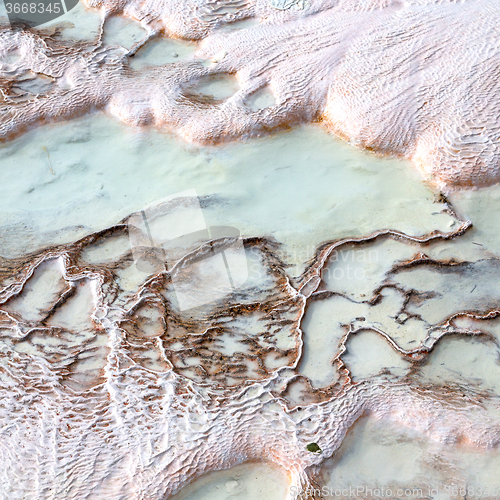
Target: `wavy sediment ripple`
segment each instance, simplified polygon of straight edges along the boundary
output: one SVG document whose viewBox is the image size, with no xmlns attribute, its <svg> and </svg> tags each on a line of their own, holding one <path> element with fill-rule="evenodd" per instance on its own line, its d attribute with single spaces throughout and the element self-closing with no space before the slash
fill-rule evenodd
<svg viewBox="0 0 500 500">
<path fill-rule="evenodd" d="M 271 156 L 275 174 L 268 179 L 248 160 L 246 172 L 258 170 L 259 183 L 213 158 L 203 199 L 204 209 L 219 223 L 243 224 L 248 276 L 243 285 L 220 298 L 217 281 L 203 280 L 203 259 L 231 238 L 214 239 L 176 254 L 176 263 L 156 269 L 153 257 L 139 265 L 130 238 L 131 216 L 103 230 L 116 209 L 131 211 L 145 200 L 127 188 L 133 203 L 115 199 L 123 185 L 111 175 L 116 191 L 106 191 L 85 218 L 76 214 L 88 201 L 64 205 L 89 178 L 98 178 L 101 166 L 87 175 L 84 159 L 66 158 L 54 127 L 25 152 L 14 140 L 4 152 L 27 161 L 40 180 L 16 183 L 12 199 L 27 191 L 18 221 L 29 222 L 31 203 L 60 214 L 40 217 L 45 222 L 36 239 L 24 241 L 17 223 L 7 223 L 0 260 L 0 457 L 4 472 L 0 478 L 1 499 L 59 499 L 162 500 L 172 495 L 211 494 L 199 485 L 223 485 L 229 496 L 254 487 L 248 477 L 270 464 L 280 483 L 273 495 L 286 500 L 319 499 L 318 489 L 374 477 L 349 465 L 344 449 L 353 444 L 350 436 L 367 417 L 385 427 L 390 450 L 409 444 L 396 433 L 412 435 L 412 460 L 425 456 L 423 469 L 445 484 L 466 470 L 468 481 L 474 481 L 470 455 L 492 456 L 500 444 L 499 328 L 497 239 L 481 218 L 478 231 L 442 196 L 436 199 L 419 190 L 411 196 L 414 214 L 403 210 L 392 186 L 412 187 L 394 172 L 363 187 L 384 200 L 360 202 L 355 214 L 344 186 L 324 194 L 318 184 L 362 183 L 362 174 L 318 178 L 309 190 L 283 153 L 283 165 Z M 450 188 L 485 185 L 499 181 L 497 71 L 499 8 L 491 1 L 358 1 L 246 0 L 164 2 L 86 2 L 106 19 L 98 40 L 71 41 L 51 30 L 3 29 L 0 33 L 0 137 L 6 141 L 37 124 L 68 119 L 100 109 L 134 126 L 154 125 L 194 142 L 208 144 L 262 134 L 302 122 L 319 121 L 329 130 L 363 148 L 410 158 L 432 182 Z M 148 190 L 168 179 L 173 190 L 201 175 L 173 154 L 167 177 L 141 162 L 154 181 L 135 182 L 134 188 Z M 138 23 L 132 37 L 113 37 L 111 16 L 126 16 Z M 89 130 L 67 130 L 67 141 L 98 151 Z M 200 307 L 182 310 L 177 294 L 180 288 L 208 300 Z M 375 477 L 390 484 L 412 480 L 433 488 L 418 472 Z M 341 155 L 338 161 L 371 176 L 374 170 Z M 361 445 L 363 457 L 379 445 L 371 434 Z M 102 141 L 115 162 L 121 162 L 106 134 Z M 263 188 L 264 184 L 278 184 L 288 197 Z M 203 473 L 229 469 L 212 480 Z M 230 204 L 233 191 L 247 202 Z M 170 54 L 143 53 L 158 46 Z M 234 163 L 242 156 L 225 150 Z M 329 216 L 337 227 L 322 227 Z M 399 212 L 396 222 L 387 215 L 390 210 Z M 363 209 L 375 213 L 364 221 Z M 361 188 L 351 196 L 367 197 Z M 249 210 L 258 198 L 259 210 Z"/>
<path fill-rule="evenodd" d="M 445 310 L 435 324 L 411 309 L 413 296 L 422 304 L 434 298 L 418 290 L 422 285 L 418 272 L 409 290 L 396 281 L 402 275 L 429 268 L 449 280 L 470 279 L 463 266 L 435 261 L 418 252 L 432 242 L 437 245 L 463 236 L 471 226 L 448 208 L 459 224 L 456 230 L 415 237 L 391 230 L 324 244 L 294 287 L 272 245 L 263 238 L 244 239 L 251 272 L 245 285 L 226 297 L 189 311 L 180 311 L 171 294 L 180 265 L 151 273 L 135 264 L 128 241 L 128 226 L 124 223 L 86 237 L 72 244 L 55 246 L 23 259 L 2 260 L 0 303 L 2 430 L 0 453 L 4 467 L 1 490 L 11 498 L 53 498 L 162 499 L 206 471 L 223 469 L 248 461 L 273 462 L 289 474 L 289 500 L 323 484 L 321 464 L 340 447 L 348 429 L 365 413 L 400 424 L 443 444 L 460 443 L 472 449 L 496 448 L 500 440 L 500 419 L 496 387 L 467 385 L 461 378 L 441 383 L 442 377 L 426 365 L 428 356 L 445 336 L 492 338 L 492 333 L 453 324 L 458 316 L 476 321 L 498 317 L 498 310 Z M 375 276 L 366 282 L 375 284 L 374 296 L 358 304 L 365 309 L 366 323 L 360 326 L 360 317 L 353 318 L 339 341 L 338 353 L 332 352 L 330 369 L 339 373 L 328 387 L 314 388 L 300 364 L 305 342 L 301 324 L 305 313 L 316 315 L 310 301 L 331 300 L 327 267 L 333 253 L 392 240 L 415 247 L 416 255 L 396 261 L 377 287 Z M 390 286 L 406 296 L 397 321 L 405 323 L 404 314 L 420 319 L 428 333 L 413 349 L 404 349 L 397 333 L 370 324 L 370 318 L 378 322 L 381 290 Z M 376 334 L 386 346 L 412 366 L 412 374 L 388 373 L 386 359 L 372 360 L 368 373 L 352 354 L 350 342 L 363 330 Z M 306 445 L 317 442 L 322 453 L 310 453 Z"/>
<path fill-rule="evenodd" d="M 67 119 L 99 107 L 133 126 L 150 124 L 175 131 L 189 141 L 209 143 L 262 133 L 304 121 L 321 121 L 328 129 L 357 145 L 380 153 L 400 155 L 412 160 L 432 182 L 449 187 L 482 186 L 500 181 L 498 145 L 498 64 L 500 12 L 495 1 L 481 0 L 433 2 L 429 1 L 313 2 L 212 1 L 164 2 L 88 2 L 89 7 L 99 9 L 103 17 L 122 14 L 140 22 L 145 30 L 144 40 L 129 49 L 82 43 L 74 44 L 18 28 L 2 30 L 0 49 L 2 92 L 0 134 L 5 139 L 41 121 Z M 155 35 L 200 41 L 195 58 L 159 66 L 132 70 L 128 60 L 144 44 L 154 44 Z M 233 77 L 239 86 L 221 100 L 199 92 L 206 78 L 221 79 Z M 20 82 L 44 77 L 52 84 L 39 91 L 20 89 Z M 270 96 L 267 107 L 254 107 L 253 98 L 265 90 Z M 256 19 L 258 24 L 237 24 L 246 19 Z"/>
</svg>

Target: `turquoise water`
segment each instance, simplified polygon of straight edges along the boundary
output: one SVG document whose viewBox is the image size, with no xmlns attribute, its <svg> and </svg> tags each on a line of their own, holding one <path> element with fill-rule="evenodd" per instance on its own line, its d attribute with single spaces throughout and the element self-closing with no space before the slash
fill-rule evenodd
<svg viewBox="0 0 500 500">
<path fill-rule="evenodd" d="M 392 228 L 414 235 L 422 235 L 436 229 L 447 231 L 453 219 L 442 213 L 443 206 L 436 202 L 436 193 L 424 185 L 408 163 L 397 159 L 381 159 L 358 150 L 330 136 L 319 127 L 311 125 L 286 133 L 214 147 L 199 147 L 185 143 L 167 134 L 148 129 L 135 129 L 122 125 L 103 115 L 98 114 L 63 124 L 40 127 L 0 147 L 2 177 L 1 208 L 3 241 L 2 254 L 6 256 L 27 252 L 54 242 L 65 242 L 116 223 L 129 214 L 165 197 L 192 188 L 205 200 L 204 216 L 209 224 L 236 226 L 244 236 L 269 236 L 283 244 L 282 253 L 286 261 L 297 267 L 292 274 L 298 274 L 322 242 L 342 237 L 367 235 L 378 229 Z"/>
<path fill-rule="evenodd" d="M 500 187 L 458 191 L 445 196 L 404 159 L 372 155 L 330 135 L 317 123 L 212 146 L 194 145 L 167 131 L 125 125 L 100 111 L 62 123 L 44 124 L 0 145 L 0 388 L 1 455 L 7 472 L 0 481 L 0 498 L 67 499 L 73 498 L 205 500 L 295 500 L 316 487 L 328 498 L 352 498 L 345 491 L 381 488 L 404 491 L 398 497 L 455 499 L 468 486 L 468 498 L 496 498 L 498 456 L 500 327 L 497 320 L 500 244 Z M 158 37 L 139 50 L 130 64 L 134 71 L 193 58 L 197 43 Z M 66 22 L 61 38 L 94 41 L 98 33 L 99 15 L 80 6 L 50 25 Z M 103 43 L 129 49 L 147 33 L 137 23 L 115 15 L 107 21 Z M 234 92 L 239 81 L 233 77 L 206 80 L 194 89 L 212 103 Z M 249 103 L 254 112 L 276 104 L 270 86 L 264 86 Z"/>
</svg>

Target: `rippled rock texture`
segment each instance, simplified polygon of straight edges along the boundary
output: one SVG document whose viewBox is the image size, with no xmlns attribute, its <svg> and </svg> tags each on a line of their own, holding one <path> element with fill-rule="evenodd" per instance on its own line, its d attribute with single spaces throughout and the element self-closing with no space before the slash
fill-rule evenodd
<svg viewBox="0 0 500 500">
<path fill-rule="evenodd" d="M 39 209 L 57 206 L 62 216 L 48 237 L 22 243 L 15 223 L 1 230 L 7 240 L 0 256 L 0 494 L 9 499 L 164 499 L 204 473 L 257 462 L 279 467 L 288 478 L 287 499 L 319 498 L 322 486 L 335 486 L 351 431 L 366 417 L 385 423 L 390 448 L 410 438 L 392 437 L 403 429 L 450 451 L 458 447 L 482 454 L 496 449 L 500 441 L 499 324 L 498 256 L 495 249 L 472 240 L 473 227 L 444 196 L 422 202 L 412 193 L 414 215 L 402 210 L 403 198 L 388 178 L 385 192 L 376 182 L 358 182 L 376 173 L 355 162 L 340 182 L 356 184 L 351 201 L 337 189 L 334 203 L 313 183 L 309 191 L 281 197 L 264 187 L 276 181 L 260 179 L 252 189 L 227 166 L 213 164 L 204 203 L 223 219 L 245 223 L 248 233 L 156 245 L 150 232 L 162 227 L 161 218 L 142 225 L 143 210 L 104 230 L 97 209 L 88 216 L 92 229 L 69 227 L 79 212 L 72 204 L 70 218 L 56 202 L 67 174 L 86 171 L 87 157 L 68 166 L 60 158 L 54 166 L 44 141 L 40 151 L 25 151 L 27 161 L 39 161 L 42 149 L 44 170 L 51 199 Z M 104 2 L 87 2 L 103 16 L 97 39 L 68 40 L 55 28 L 43 31 L 15 26 L 0 30 L 0 136 L 5 142 L 40 123 L 70 119 L 100 109 L 133 126 L 154 126 L 201 145 L 245 138 L 313 121 L 358 146 L 411 159 L 432 182 L 450 189 L 498 182 L 498 5 L 492 1 L 219 1 Z M 111 43 L 108 31 L 114 19 L 130 18 L 142 31 L 132 44 Z M 229 292 L 218 279 L 230 268 L 237 241 L 244 256 L 244 280 L 232 278 Z M 324 222 L 331 212 L 359 225 L 342 238 Z M 289 164 L 278 165 L 281 192 L 307 178 L 293 174 Z M 353 207 L 372 188 L 389 196 L 359 206 L 374 208 L 364 219 Z M 175 38 L 178 52 L 141 58 L 141 52 L 154 49 L 168 38 Z M 193 201 L 186 197 L 158 210 L 168 218 Z M 472 459 L 443 459 L 449 470 L 465 470 Z M 182 164 L 169 172 L 172 187 L 182 182 Z M 297 253 L 306 240 L 315 251 L 302 260 Z M 96 144 L 87 137 L 73 134 L 67 143 Z M 197 299 L 194 307 L 182 307 L 181 294 Z M 402 219 L 396 223 L 384 212 L 385 204 Z M 77 192 L 87 178 L 83 173 L 71 187 Z M 268 198 L 282 210 L 265 212 Z M 58 138 L 51 145 L 52 159 L 57 158 Z M 112 211 L 125 201 L 101 204 Z M 261 213 L 248 215 L 257 199 Z M 192 167 L 191 180 L 204 172 Z M 34 181 L 25 196 L 41 187 Z M 494 236 L 481 237 L 499 246 Z M 220 259 L 207 265 L 209 254 Z M 229 481 L 229 493 L 239 488 Z"/>
<path fill-rule="evenodd" d="M 100 41 L 73 43 L 19 28 L 5 29 L 0 33 L 1 87 L 2 92 L 0 134 L 4 139 L 21 132 L 36 122 L 69 118 L 100 107 L 130 125 L 152 125 L 174 131 L 190 141 L 209 143 L 266 132 L 306 121 L 320 121 L 330 130 L 357 145 L 380 153 L 400 155 L 412 160 L 431 182 L 448 187 L 483 186 L 500 180 L 498 141 L 499 132 L 498 67 L 500 12 L 495 0 L 439 1 L 359 1 L 269 2 L 261 0 L 185 1 L 164 0 L 156 2 L 102 0 L 87 2 L 90 8 L 99 9 L 103 18 L 122 14 L 141 23 L 145 36 L 132 47 L 100 46 Z M 159 36 L 199 41 L 196 56 L 171 64 L 132 69 L 131 58 L 143 44 L 153 44 Z M 224 87 L 230 81 L 229 91 L 218 97 L 206 92 L 206 83 Z"/>
<path fill-rule="evenodd" d="M 2 260 L 0 306 L 2 422 L 1 456 L 5 471 L 0 489 L 12 498 L 53 498 L 162 499 L 206 471 L 225 468 L 247 461 L 268 461 L 280 466 L 290 475 L 289 500 L 321 486 L 325 474 L 319 466 L 339 448 L 348 430 L 364 413 L 391 420 L 443 444 L 462 443 L 474 449 L 495 448 L 500 440 L 500 418 L 493 346 L 498 334 L 491 326 L 498 314 L 494 280 L 476 294 L 472 308 L 469 291 L 477 277 L 499 273 L 496 259 L 475 262 L 439 261 L 425 254 L 430 245 L 445 245 L 467 233 L 470 223 L 460 219 L 445 201 L 445 210 L 456 219 L 457 230 L 415 237 L 391 230 L 324 244 L 301 277 L 289 277 L 273 243 L 261 238 L 244 238 L 248 275 L 245 283 L 220 299 L 208 302 L 214 291 L 206 287 L 207 303 L 185 310 L 176 302 L 175 282 L 192 283 L 190 272 L 206 255 L 207 245 L 192 242 L 185 256 L 175 250 L 176 258 L 160 269 L 139 263 L 130 233 L 135 214 L 115 226 L 70 244 L 50 248 L 25 258 Z M 483 374 L 470 359 L 467 372 L 457 376 L 457 367 L 428 362 L 445 338 L 462 339 L 457 352 L 479 349 L 478 363 L 493 363 Z M 376 249 L 377 269 L 366 259 L 354 259 L 365 271 L 362 282 L 368 288 L 363 296 L 350 296 L 342 279 L 332 280 L 331 270 L 350 262 L 349 252 Z M 321 337 L 330 356 L 321 369 L 330 372 L 329 383 L 318 382 L 304 367 L 304 349 L 312 350 L 308 334 Z M 302 330 L 304 317 L 324 314 L 315 308 L 320 302 L 331 305 L 340 300 L 351 306 L 327 317 L 329 331 Z M 449 305 L 431 309 L 439 314 L 426 315 L 426 306 L 437 299 Z M 224 238 L 210 241 L 212 249 L 228 242 Z M 374 335 L 360 346 L 355 344 L 359 336 Z M 431 279 L 443 284 L 428 289 Z M 366 347 L 378 355 L 366 358 Z M 476 337 L 477 347 L 466 344 Z M 182 200 L 168 210 L 178 210 Z"/>
</svg>

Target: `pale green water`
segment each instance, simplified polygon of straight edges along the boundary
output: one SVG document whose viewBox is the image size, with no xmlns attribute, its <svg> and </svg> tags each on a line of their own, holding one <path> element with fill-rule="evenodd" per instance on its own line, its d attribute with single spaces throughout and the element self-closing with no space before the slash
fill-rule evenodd
<svg viewBox="0 0 500 500">
<path fill-rule="evenodd" d="M 342 497 L 343 492 L 353 491 L 363 498 L 379 498 L 384 499 L 397 498 L 445 500 L 463 498 L 497 498 L 500 491 L 500 485 L 496 471 L 500 463 L 500 455 L 498 450 L 488 450 L 480 452 L 473 452 L 465 446 L 458 445 L 446 446 L 427 439 L 418 434 L 402 428 L 390 421 L 380 421 L 372 417 L 366 417 L 357 422 L 348 435 L 335 457 L 326 463 L 322 472 L 327 494 L 324 498 L 355 498 L 353 494 Z"/>
<path fill-rule="evenodd" d="M 377 230 L 394 229 L 416 237 L 438 230 L 449 233 L 459 225 L 435 191 L 427 186 L 409 162 L 391 158 L 377 158 L 336 139 L 314 124 L 270 136 L 213 147 L 192 146 L 165 132 L 127 127 L 100 113 L 61 124 L 42 126 L 0 146 L 0 256 L 11 258 L 58 243 L 66 243 L 117 223 L 127 215 L 184 190 L 196 189 L 207 226 L 235 226 L 243 236 L 263 236 L 282 244 L 277 253 L 289 266 L 288 275 L 299 276 L 322 243 L 352 236 L 367 236 Z M 303 345 L 297 373 L 309 379 L 314 389 L 327 388 L 342 380 L 338 367 L 346 367 L 354 383 L 381 378 L 388 383 L 411 380 L 423 385 L 499 394 L 498 321 L 482 322 L 461 318 L 455 324 L 489 331 L 492 338 L 457 336 L 442 339 L 423 364 L 415 366 L 400 353 L 424 345 L 431 347 L 440 334 L 441 322 L 456 312 L 473 309 L 482 312 L 497 305 L 499 273 L 495 262 L 500 253 L 500 187 L 454 194 L 449 197 L 459 214 L 472 220 L 474 227 L 456 240 L 420 246 L 391 240 L 374 242 L 361 248 L 345 248 L 326 266 L 321 291 L 334 294 L 310 303 L 301 324 Z M 353 426 L 340 450 L 321 468 L 318 482 L 334 490 L 341 487 L 417 487 L 435 500 L 453 498 L 444 487 L 455 484 L 495 489 L 498 452 L 437 443 L 423 431 L 403 430 L 399 423 L 365 418 Z M 281 500 L 290 493 L 289 476 L 282 470 L 263 463 L 247 463 L 224 471 L 209 473 L 175 494 L 175 500 Z M 46 310 L 65 288 L 60 261 L 50 261 L 4 309 L 33 322 L 42 321 Z M 97 299 L 93 282 L 84 280 L 75 295 L 46 324 L 82 334 L 85 342 L 93 336 L 91 316 Z M 167 64 L 192 57 L 197 44 L 159 38 L 139 51 L 130 64 L 136 71 L 150 64 Z M 239 336 L 230 331 L 219 337 L 218 351 L 232 356 L 248 352 L 247 336 L 260 337 L 263 319 L 236 320 Z M 56 22 L 68 22 L 63 37 L 94 40 L 100 17 L 80 6 Z M 129 48 L 146 34 L 137 24 L 114 17 L 108 21 L 104 43 Z M 471 261 L 460 274 L 456 268 L 423 267 L 392 273 L 393 264 L 413 257 L 419 251 L 433 258 Z M 128 250 L 126 237 L 82 254 L 84 263 L 99 264 L 112 262 Z M 43 357 L 52 349 L 57 354 L 61 340 L 40 335 L 16 344 L 17 352 Z M 100 332 L 91 345 L 95 359 L 77 361 L 96 373 L 107 364 L 108 338 Z M 131 266 L 117 272 L 119 285 L 128 293 L 137 290 L 146 277 Z M 217 98 L 235 90 L 234 82 L 207 82 L 198 90 Z M 309 401 L 308 386 L 298 381 L 285 397 L 293 406 Z M 153 338 L 162 334 L 161 311 L 145 313 L 146 333 Z M 247 288 L 273 288 L 260 271 L 249 277 Z M 250 104 L 255 110 L 273 104 L 265 88 Z M 158 371 L 165 369 L 165 360 L 158 356 L 146 366 Z M 247 255 L 249 263 L 262 264 L 254 254 Z M 414 294 L 406 305 L 404 293 Z"/>
<path fill-rule="evenodd" d="M 41 127 L 0 146 L 0 167 L 4 182 L 0 188 L 0 204 L 2 255 L 7 256 L 33 250 L 51 243 L 67 241 L 113 224 L 132 212 L 169 195 L 192 188 L 205 200 L 204 215 L 208 224 L 235 226 L 244 236 L 255 235 L 271 237 L 284 244 L 281 255 L 296 267 L 291 274 L 297 274 L 321 242 L 341 237 L 366 235 L 378 229 L 393 228 L 416 236 L 438 229 L 448 231 L 453 220 L 442 212 L 443 206 L 435 201 L 435 194 L 422 183 L 419 176 L 408 163 L 395 159 L 381 159 L 358 150 L 333 138 L 316 125 L 305 126 L 290 132 L 211 148 L 186 144 L 165 133 L 126 127 L 101 114 L 62 124 Z"/>
<path fill-rule="evenodd" d="M 196 188 L 207 225 L 235 226 L 243 236 L 265 236 L 283 244 L 278 254 L 291 265 L 290 274 L 298 276 L 321 243 L 349 236 L 365 236 L 379 229 L 396 229 L 416 237 L 437 229 L 447 233 L 459 225 L 407 161 L 379 158 L 357 150 L 325 133 L 321 128 L 311 125 L 277 135 L 213 147 L 200 147 L 184 143 L 167 133 L 126 127 L 100 114 L 65 123 L 41 127 L 0 146 L 0 169 L 3 181 L 0 190 L 0 246 L 3 257 L 12 257 L 56 243 L 66 242 L 114 224 L 131 213 L 177 192 Z M 302 324 L 304 349 L 298 373 L 310 378 L 313 387 L 322 388 L 338 382 L 339 375 L 331 360 L 341 360 L 349 369 L 353 382 L 376 378 L 382 371 L 390 381 L 409 376 L 411 364 L 397 353 L 388 342 L 368 328 L 375 327 L 384 331 L 403 349 L 412 349 L 424 341 L 429 326 L 455 311 L 469 308 L 472 298 L 478 306 L 489 296 L 494 306 L 497 275 L 491 260 L 477 263 L 477 270 L 460 278 L 423 269 L 398 273 L 393 279 L 401 287 L 440 293 L 435 299 L 409 306 L 408 312 L 419 313 L 427 324 L 412 320 L 402 324 L 395 321 L 401 314 L 402 295 L 390 288 L 384 290 L 377 305 L 366 304 L 374 290 L 383 283 L 392 265 L 422 249 L 436 258 L 455 256 L 475 261 L 490 259 L 500 251 L 497 235 L 498 186 L 487 190 L 452 195 L 452 201 L 461 214 L 471 217 L 476 226 L 455 242 L 441 242 L 421 247 L 391 240 L 374 243 L 357 249 L 347 248 L 336 254 L 324 273 L 324 289 L 345 295 L 311 303 Z M 459 480 L 455 467 L 464 467 L 479 456 L 486 463 L 470 476 L 480 485 L 497 483 L 489 479 L 489 455 L 443 448 L 448 468 L 431 480 L 421 481 L 437 452 L 420 437 L 393 437 L 390 433 L 379 442 L 373 433 L 358 425 L 339 451 L 323 468 L 324 486 L 413 486 L 427 489 Z M 461 384 L 498 393 L 497 350 L 492 343 L 445 338 L 414 377 L 420 384 Z M 175 500 L 235 498 L 240 500 L 283 499 L 291 492 L 285 475 L 260 463 L 208 474 L 180 491 Z M 49 270 L 46 283 L 34 281 L 23 297 L 9 307 L 35 322 L 39 319 L 31 308 L 36 303 L 42 309 L 54 299 L 48 288 L 59 287 L 60 275 Z M 88 330 L 88 306 L 95 300 L 89 287 L 83 288 L 63 313 L 54 316 L 50 324 L 62 328 Z M 89 262 L 114 258 L 126 249 L 111 247 L 84 254 Z M 34 343 L 18 343 L 17 351 L 37 356 L 41 337 Z M 241 350 L 241 345 L 229 335 L 221 348 L 224 353 Z M 304 403 L 300 384 L 289 392 L 290 401 Z M 345 324 L 361 330 L 344 345 Z M 122 284 L 131 279 L 130 290 L 134 290 L 143 279 L 123 274 Z M 104 335 L 93 341 L 93 349 L 107 350 Z M 92 359 L 86 369 L 99 371 L 104 364 L 98 359 Z M 161 364 L 153 359 L 151 366 L 157 371 Z M 482 279 L 479 287 L 471 291 L 476 279 Z"/>
<path fill-rule="evenodd" d="M 210 473 L 184 488 L 181 492 L 170 498 L 174 500 L 227 500 L 234 499 L 249 500 L 258 498 L 262 500 L 274 500 L 285 498 L 288 492 L 288 479 L 285 473 L 271 464 L 261 463 L 249 463 L 240 465 L 228 470 Z"/>
</svg>

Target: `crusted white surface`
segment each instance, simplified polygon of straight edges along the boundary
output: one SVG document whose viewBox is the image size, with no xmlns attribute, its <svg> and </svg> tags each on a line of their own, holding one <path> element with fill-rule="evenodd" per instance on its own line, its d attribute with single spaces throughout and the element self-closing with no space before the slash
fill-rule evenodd
<svg viewBox="0 0 500 500">
<path fill-rule="evenodd" d="M 267 2 L 200 1 L 182 2 L 165 0 L 152 2 L 88 2 L 89 7 L 139 20 L 150 34 L 201 40 L 196 58 L 134 72 L 129 68 L 127 50 L 117 47 L 69 46 L 26 32 L 5 30 L 1 33 L 0 60 L 18 49 L 21 58 L 11 63 L 2 63 L 3 102 L 0 135 L 5 138 L 38 121 L 66 118 L 97 108 L 106 108 L 108 112 L 131 125 L 151 124 L 176 131 L 187 140 L 209 143 L 259 133 L 298 122 L 322 119 L 325 126 L 353 143 L 383 153 L 402 155 L 412 160 L 435 183 L 458 187 L 483 185 L 499 181 L 498 66 L 500 11 L 493 0 L 445 1 L 312 2 L 306 9 L 275 9 Z M 234 74 L 240 88 L 227 99 L 211 101 L 197 95 L 196 88 L 202 78 Z M 10 86 L 29 71 L 50 76 L 55 83 L 48 92 L 38 96 L 12 97 Z M 270 89 L 276 103 L 254 112 L 249 102 L 253 94 L 263 88 Z M 246 18 L 256 18 L 259 23 L 227 31 L 224 26 Z"/>
<path fill-rule="evenodd" d="M 308 298 L 319 285 L 317 277 L 332 251 L 353 243 L 354 238 L 328 245 L 317 256 L 315 264 L 304 274 L 302 288 L 294 289 L 270 246 L 257 237 L 245 243 L 260 260 L 262 268 L 238 293 L 186 315 L 178 312 L 171 300 L 171 280 L 165 270 L 152 277 L 138 271 L 130 257 L 125 226 L 121 225 L 89 236 L 75 243 L 48 250 L 21 261 L 3 261 L 0 301 L 0 419 L 2 423 L 0 454 L 4 469 L 0 485 L 1 498 L 66 499 L 162 499 L 204 472 L 224 468 L 249 460 L 270 461 L 284 468 L 290 476 L 289 500 L 296 498 L 301 489 L 318 483 L 318 466 L 338 449 L 351 425 L 366 411 L 395 421 L 443 443 L 464 443 L 472 449 L 497 447 L 500 437 L 498 395 L 460 385 L 441 385 L 379 375 L 352 383 L 349 367 L 332 361 L 332 370 L 339 369 L 340 378 L 331 386 L 318 391 L 311 387 L 297 369 L 304 343 L 300 324 Z M 466 221 L 454 232 L 415 237 L 384 230 L 357 241 L 368 243 L 387 236 L 413 244 L 444 240 L 462 234 L 469 225 Z M 387 334 L 367 325 L 403 357 L 423 359 L 433 345 L 424 342 L 412 351 L 403 350 Z M 322 454 L 308 453 L 306 446 L 312 442 L 320 443 Z M 458 329 L 448 322 L 448 333 L 475 333 L 465 328 Z M 302 383 L 303 393 L 293 390 Z"/>
</svg>

